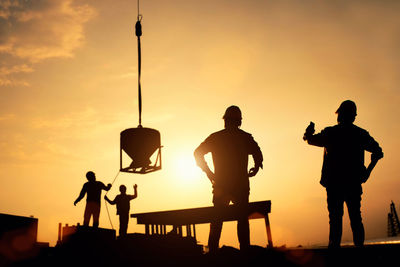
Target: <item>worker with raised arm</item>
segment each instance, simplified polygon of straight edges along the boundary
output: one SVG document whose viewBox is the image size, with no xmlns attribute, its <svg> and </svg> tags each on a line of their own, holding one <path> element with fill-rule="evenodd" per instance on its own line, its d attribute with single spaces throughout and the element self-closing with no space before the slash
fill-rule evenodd
<svg viewBox="0 0 400 267">
<path fill-rule="evenodd" d="M 105 200 L 112 205 L 116 205 L 117 211 L 117 215 L 119 215 L 120 226 L 119 229 L 119 236 L 121 237 L 126 236 L 127 232 L 128 224 L 129 220 L 130 202 L 133 199 L 137 198 L 138 195 L 137 190 L 137 184 L 133 185 L 134 190 L 134 194 L 130 195 L 126 194 L 126 186 L 124 185 L 119 186 L 120 194 L 116 196 L 114 200 L 112 202 L 107 196 L 103 196 Z"/>
<path fill-rule="evenodd" d="M 305 132 L 303 139 L 307 141 L 309 145 L 324 147 L 324 154 L 321 179 L 320 182 L 322 186 L 326 188 L 330 230 L 329 235 L 329 248 L 340 248 L 342 232 L 342 222 L 344 203 L 346 203 L 353 234 L 353 239 L 355 246 L 362 247 L 365 239 L 364 227 L 362 222 L 361 209 L 362 183 L 366 182 L 370 176 L 372 170 L 380 158 L 383 158 L 383 153 L 381 148 L 377 142 L 373 139 L 367 131 L 353 124 L 357 114 L 356 104 L 350 100 L 343 101 L 337 111 L 337 120 L 338 124 L 324 129 L 319 134 L 314 134 L 314 124 L 310 123 Z M 371 152 L 371 162 L 367 168 L 364 164 L 364 155 L 365 151 Z"/>
<path fill-rule="evenodd" d="M 255 176 L 262 166 L 263 158 L 262 153 L 258 145 L 250 134 L 240 129 L 242 118 L 241 110 L 236 106 L 231 106 L 227 108 L 223 117 L 224 121 L 224 129 L 214 133 L 205 139 L 194 152 L 197 165 L 205 172 L 213 187 L 213 203 L 214 207 L 221 208 L 228 206 L 231 201 L 236 205 L 241 206 L 247 206 L 249 202 L 249 194 L 250 190 L 249 183 L 249 177 Z M 237 232 L 241 250 L 245 250 L 250 246 L 249 229 L 249 224 L 247 214 L 238 219 Z M 216 220 L 210 224 L 210 230 L 208 242 L 209 252 L 215 252 L 219 247 L 219 243 L 223 222 Z M 204 158 L 206 153 L 211 153 L 214 167 L 214 172 L 210 169 Z M 248 158 L 252 154 L 255 166 L 248 171 Z"/>
</svg>

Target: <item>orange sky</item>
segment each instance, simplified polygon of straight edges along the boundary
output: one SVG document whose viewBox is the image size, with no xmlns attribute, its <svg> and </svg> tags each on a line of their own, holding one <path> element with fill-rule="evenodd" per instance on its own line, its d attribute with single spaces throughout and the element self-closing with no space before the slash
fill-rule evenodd
<svg viewBox="0 0 400 267">
<path fill-rule="evenodd" d="M 132 184 L 138 183 L 139 198 L 132 202 L 132 212 L 144 212 L 205 206 L 211 205 L 211 186 L 205 175 L 195 165 L 192 152 L 209 134 L 223 128 L 222 114 L 228 105 L 235 104 L 243 110 L 243 130 L 252 133 L 264 153 L 264 169 L 251 180 L 251 201 L 272 200 L 271 222 L 274 244 L 291 246 L 321 243 L 326 244 L 328 236 L 328 219 L 324 189 L 319 184 L 323 149 L 306 145 L 301 137 L 310 120 L 315 121 L 317 131 L 336 122 L 335 111 L 343 99 L 353 99 L 358 105 L 357 125 L 367 129 L 383 148 L 385 157 L 378 165 L 364 188 L 362 207 L 367 239 L 386 236 L 387 214 L 391 200 L 400 205 L 398 174 L 400 170 L 397 153 L 400 146 L 398 136 L 400 107 L 399 70 L 400 3 L 393 1 L 242 1 L 142 0 L 143 28 L 142 47 L 143 125 L 160 130 L 163 147 L 163 170 L 147 175 L 120 174 L 108 196 L 116 196 L 120 184 L 126 184 L 132 194 Z M 83 220 L 84 200 L 74 208 L 73 202 L 78 195 L 88 170 L 93 170 L 101 182 L 110 183 L 119 169 L 119 135 L 122 130 L 137 126 L 137 46 L 133 30 L 137 14 L 136 1 L 49 1 L 14 1 L 0 0 L 0 177 L 0 212 L 39 218 L 39 241 L 56 243 L 58 222 L 74 224 Z M 263 220 L 251 221 L 251 242 L 265 247 L 266 238 Z M 220 244 L 237 246 L 235 223 L 226 223 Z M 208 225 L 198 227 L 199 241 L 205 245 L 208 233 Z M 351 240 L 348 220 L 345 214 L 343 240 Z M 110 227 L 104 204 L 99 226 Z M 144 228 L 131 219 L 129 232 L 143 232 Z M 109 207 L 113 224 L 118 225 L 114 207 Z"/>
</svg>

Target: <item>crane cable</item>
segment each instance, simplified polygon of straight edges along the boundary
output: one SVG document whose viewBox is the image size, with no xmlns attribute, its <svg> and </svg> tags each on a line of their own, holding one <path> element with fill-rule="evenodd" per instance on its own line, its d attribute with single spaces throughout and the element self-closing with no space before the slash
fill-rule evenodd
<svg viewBox="0 0 400 267">
<path fill-rule="evenodd" d="M 138 95 L 139 103 L 138 101 L 139 111 L 139 128 L 142 128 L 141 122 L 142 106 L 141 82 L 141 48 L 140 37 L 142 34 L 142 29 L 141 24 L 142 16 L 139 11 L 139 0 L 137 2 L 137 11 L 138 9 L 137 21 L 135 25 L 135 33 L 137 37 L 138 45 Z M 106 199 L 105 201 L 105 205 L 107 212 L 110 224 L 113 230 L 114 230 L 107 203 Z M 113 181 L 111 184 L 112 186 L 120 173 L 120 171 L 119 170 Z M 104 195 L 107 196 L 108 192 Z"/>
<path fill-rule="evenodd" d="M 104 200 L 105 201 L 105 205 L 108 217 L 112 230 L 114 230 L 114 229 L 110 215 L 107 202 L 108 201 Z M 111 184 L 111 188 L 112 186 L 116 180 L 120 173 L 120 172 L 119 170 Z M 108 193 L 108 190 L 105 195 L 106 197 Z"/>
<path fill-rule="evenodd" d="M 142 128 L 141 122 L 142 106 L 142 102 L 141 83 L 141 46 L 140 37 L 142 34 L 142 28 L 141 24 L 142 16 L 139 12 L 139 0 L 137 1 L 138 5 L 138 10 L 137 21 L 135 25 L 135 33 L 137 37 L 138 47 L 138 96 L 139 116 L 139 125 L 138 127 Z"/>
</svg>

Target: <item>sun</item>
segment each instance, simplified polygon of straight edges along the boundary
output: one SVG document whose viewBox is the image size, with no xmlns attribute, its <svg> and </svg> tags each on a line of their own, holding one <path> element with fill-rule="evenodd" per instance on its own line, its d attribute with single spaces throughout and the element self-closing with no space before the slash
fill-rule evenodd
<svg viewBox="0 0 400 267">
<path fill-rule="evenodd" d="M 203 175 L 201 170 L 196 164 L 195 160 L 193 156 L 193 153 L 185 153 L 184 152 L 177 154 L 174 158 L 174 172 L 178 179 L 182 182 L 186 184 L 189 183 L 193 183 L 197 180 Z"/>
</svg>

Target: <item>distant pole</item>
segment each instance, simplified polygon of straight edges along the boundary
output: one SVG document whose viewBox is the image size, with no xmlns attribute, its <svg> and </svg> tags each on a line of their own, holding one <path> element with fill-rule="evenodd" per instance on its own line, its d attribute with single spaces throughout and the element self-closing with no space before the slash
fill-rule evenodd
<svg viewBox="0 0 400 267">
<path fill-rule="evenodd" d="M 62 227 L 62 223 L 59 223 L 58 228 L 58 239 L 57 244 L 60 244 L 61 242 L 61 235 Z"/>
<path fill-rule="evenodd" d="M 399 220 L 395 206 L 395 205 L 392 200 L 391 207 L 391 212 L 393 215 L 392 214 L 393 220 L 393 224 L 395 232 L 396 237 L 400 232 L 400 224 Z"/>
</svg>

